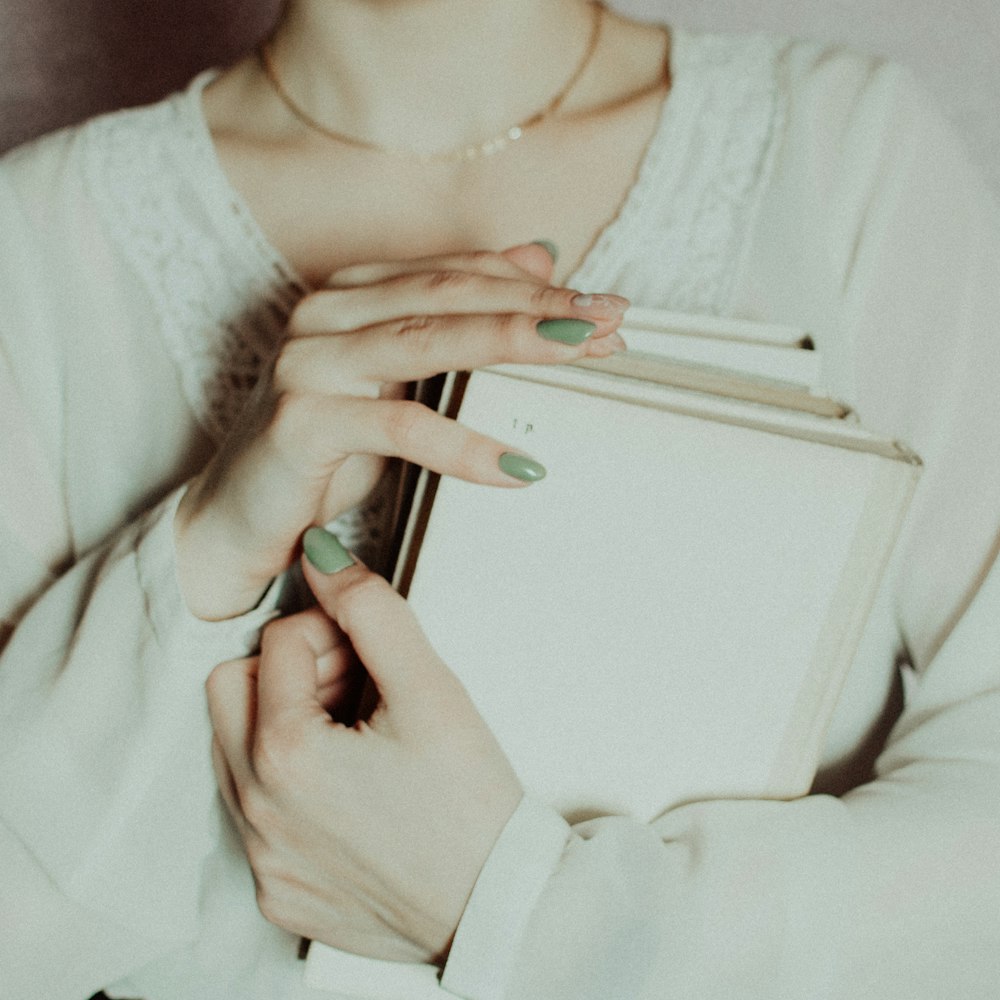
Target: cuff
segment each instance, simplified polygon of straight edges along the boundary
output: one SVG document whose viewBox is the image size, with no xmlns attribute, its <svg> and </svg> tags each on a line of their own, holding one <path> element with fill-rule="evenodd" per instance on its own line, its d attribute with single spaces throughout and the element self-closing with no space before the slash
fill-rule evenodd
<svg viewBox="0 0 1000 1000">
<path fill-rule="evenodd" d="M 308 988 L 334 993 L 341 1000 L 399 1000 L 404 997 L 408 1000 L 455 1000 L 454 996 L 439 984 L 439 969 L 432 964 L 405 963 L 373 959 L 341 951 L 317 942 L 311 942 L 306 960 L 305 983 Z"/>
<path fill-rule="evenodd" d="M 180 487 L 164 499 L 141 523 L 136 553 L 136 567 L 149 621 L 161 646 L 198 649 L 198 664 L 215 663 L 248 655 L 257 647 L 261 628 L 278 613 L 282 587 L 281 577 L 272 583 L 256 607 L 242 615 L 221 621 L 206 621 L 194 615 L 185 603 L 177 573 L 174 534 L 175 515 L 186 487 Z"/>
<path fill-rule="evenodd" d="M 526 796 L 512 815 L 483 867 L 458 927 L 443 974 L 442 983 L 447 993 L 470 1000 L 500 1000 L 505 996 L 528 923 L 539 898 L 560 861 L 570 834 L 570 826 L 554 809 Z"/>
</svg>

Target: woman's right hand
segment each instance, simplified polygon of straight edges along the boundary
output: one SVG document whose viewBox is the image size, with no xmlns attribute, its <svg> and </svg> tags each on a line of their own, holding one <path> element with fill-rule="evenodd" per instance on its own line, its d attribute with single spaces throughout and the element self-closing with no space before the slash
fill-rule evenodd
<svg viewBox="0 0 1000 1000">
<path fill-rule="evenodd" d="M 178 571 L 184 596 L 193 614 L 211 621 L 239 615 L 255 605 L 268 583 L 293 562 L 302 532 L 310 525 L 326 523 L 361 501 L 374 486 L 386 457 L 398 457 L 444 474 L 499 487 L 525 486 L 497 464 L 510 447 L 473 432 L 403 396 L 404 384 L 446 371 L 471 369 L 497 363 L 563 363 L 585 357 L 607 356 L 623 346 L 616 332 L 627 302 L 615 296 L 589 296 L 549 285 L 553 261 L 542 247 L 532 244 L 497 253 L 477 253 L 348 268 L 333 275 L 327 287 L 305 297 L 294 311 L 276 358 L 256 387 L 240 420 L 209 464 L 190 482 L 175 519 Z M 556 319 L 584 320 L 593 327 L 578 345 L 551 337 L 585 334 L 579 325 L 538 325 Z"/>
</svg>

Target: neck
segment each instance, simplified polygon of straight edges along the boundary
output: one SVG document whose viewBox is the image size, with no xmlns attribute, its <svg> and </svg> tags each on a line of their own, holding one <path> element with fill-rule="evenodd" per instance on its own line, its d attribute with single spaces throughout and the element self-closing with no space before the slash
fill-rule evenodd
<svg viewBox="0 0 1000 1000">
<path fill-rule="evenodd" d="M 592 20 L 590 5 L 579 0 L 292 0 L 272 42 L 273 57 L 285 86 L 312 115 L 332 128 L 381 144 L 427 152 L 485 139 L 543 108 L 569 79 L 587 46 Z"/>
</svg>

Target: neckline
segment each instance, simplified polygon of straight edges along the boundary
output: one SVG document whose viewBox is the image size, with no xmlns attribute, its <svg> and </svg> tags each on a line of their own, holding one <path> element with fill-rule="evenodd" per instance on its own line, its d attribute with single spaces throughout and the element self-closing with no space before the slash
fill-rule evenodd
<svg viewBox="0 0 1000 1000">
<path fill-rule="evenodd" d="M 203 90 L 222 72 L 218 67 L 200 72 L 178 96 L 194 133 L 208 186 L 199 185 L 204 201 L 221 227 L 240 245 L 251 244 L 259 259 L 286 284 L 303 294 L 315 289 L 269 238 L 241 193 L 231 182 L 222 165 L 206 118 L 203 101 Z M 686 79 L 685 66 L 689 37 L 684 31 L 669 26 L 667 63 L 670 85 L 662 99 L 655 124 L 637 165 L 633 179 L 613 216 L 595 232 L 586 251 L 563 283 L 567 287 L 574 287 L 591 273 L 599 270 L 599 264 L 627 235 L 630 221 L 640 215 L 637 209 L 654 172 L 657 150 L 671 147 L 670 137 L 676 127 L 678 82 Z"/>
</svg>

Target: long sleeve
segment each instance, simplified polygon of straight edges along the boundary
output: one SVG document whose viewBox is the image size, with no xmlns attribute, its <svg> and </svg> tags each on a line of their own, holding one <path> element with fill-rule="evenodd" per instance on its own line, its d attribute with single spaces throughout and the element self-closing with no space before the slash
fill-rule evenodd
<svg viewBox="0 0 1000 1000">
<path fill-rule="evenodd" d="M 649 826 L 612 816 L 562 831 L 531 802 L 505 831 L 473 894 L 442 977 L 443 988 L 470 1000 L 588 998 L 891 998 L 994 997 L 1000 970 L 1000 568 L 997 564 L 1000 470 L 995 443 L 1000 439 L 1000 211 L 910 76 L 894 68 L 819 55 L 802 74 L 787 133 L 742 279 L 744 302 L 779 319 L 810 325 L 827 357 L 831 388 L 852 401 L 865 423 L 909 442 L 924 458 L 924 475 L 879 606 L 890 628 L 861 652 L 861 667 L 888 672 L 900 661 L 905 704 L 866 782 L 838 796 L 815 794 L 795 802 L 709 801 L 672 809 Z M 510 874 L 536 863 L 533 885 L 519 883 L 520 916 L 511 918 Z M 498 912 L 524 933 L 501 944 L 493 923 Z"/>
<path fill-rule="evenodd" d="M 174 589 L 171 534 L 175 494 L 156 512 L 123 530 L 114 542 L 90 555 L 50 586 L 18 625 L 4 653 L 0 675 L 0 787 L 4 822 L 0 848 L 5 876 L 0 915 L 4 927 L 3 994 L 10 997 L 81 997 L 197 935 L 201 865 L 213 841 L 216 819 L 203 693 L 204 677 L 217 662 L 251 651 L 268 612 L 261 610 L 216 629 L 187 616 Z"/>
<path fill-rule="evenodd" d="M 197 936 L 204 858 L 219 836 L 203 683 L 214 664 L 252 651 L 271 604 L 229 622 L 210 624 L 195 619 L 185 607 L 174 572 L 173 515 L 182 487 L 173 486 L 199 454 L 192 420 L 154 338 L 135 335 L 135 293 L 111 263 L 86 201 L 68 180 L 60 139 L 29 160 L 30 176 L 16 163 L 0 177 L 0 287 L 4 288 L 0 324 L 0 544 L 3 555 L 0 608 L 6 640 L 0 664 L 0 993 L 7 1000 L 78 1000 Z M 195 442 L 179 461 L 174 443 L 187 436 Z M 132 448 L 132 434 L 149 439 Z M 31 187 L 50 193 L 35 199 Z"/>
</svg>

